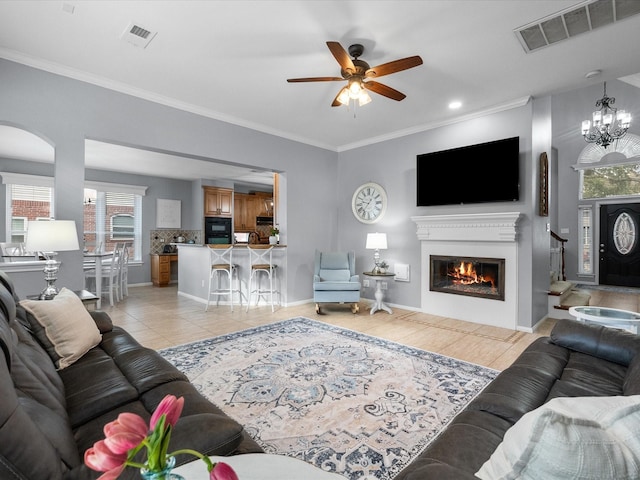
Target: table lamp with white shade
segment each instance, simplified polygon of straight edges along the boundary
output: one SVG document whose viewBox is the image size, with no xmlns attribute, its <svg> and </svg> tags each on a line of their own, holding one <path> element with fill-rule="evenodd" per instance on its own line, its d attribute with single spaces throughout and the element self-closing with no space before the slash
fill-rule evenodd
<svg viewBox="0 0 640 480">
<path fill-rule="evenodd" d="M 58 251 L 70 251 L 79 250 L 79 245 L 75 221 L 69 220 L 50 220 L 48 221 L 32 221 L 28 223 L 25 248 L 29 252 L 40 252 L 46 257 L 46 261 L 44 271 L 47 284 L 46 288 L 42 291 L 39 298 L 42 300 L 49 300 L 54 298 L 59 291 L 55 285 L 59 268 L 59 263 L 54 258 Z"/>
<path fill-rule="evenodd" d="M 374 260 L 375 266 L 371 273 L 382 273 L 380 266 L 380 256 L 379 249 L 387 249 L 387 238 L 386 233 L 368 233 L 366 243 L 365 249 L 375 249 L 374 256 Z"/>
</svg>

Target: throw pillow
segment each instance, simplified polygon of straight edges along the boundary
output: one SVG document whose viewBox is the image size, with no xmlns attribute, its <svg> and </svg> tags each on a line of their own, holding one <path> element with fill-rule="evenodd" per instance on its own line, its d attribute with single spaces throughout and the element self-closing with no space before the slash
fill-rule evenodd
<svg viewBox="0 0 640 480">
<path fill-rule="evenodd" d="M 544 405 L 526 414 L 506 432 L 503 441 L 475 475 L 483 480 L 516 479 L 545 480 L 578 478 L 582 480 L 635 479 L 640 478 L 640 396 L 613 396 L 609 397 L 565 397 L 552 399 Z"/>
<path fill-rule="evenodd" d="M 58 369 L 64 369 L 75 362 L 93 347 L 99 344 L 102 338 L 96 324 L 78 296 L 66 288 L 62 288 L 53 300 L 23 300 L 19 303 L 27 312 L 27 318 L 37 339 L 44 347 Z"/>
</svg>

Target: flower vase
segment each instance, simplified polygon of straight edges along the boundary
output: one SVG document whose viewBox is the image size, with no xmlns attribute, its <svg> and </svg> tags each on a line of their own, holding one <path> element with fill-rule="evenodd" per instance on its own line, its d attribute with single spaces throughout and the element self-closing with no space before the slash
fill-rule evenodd
<svg viewBox="0 0 640 480">
<path fill-rule="evenodd" d="M 184 480 L 184 477 L 178 474 L 171 472 L 175 466 L 176 461 L 175 457 L 172 456 L 167 458 L 166 465 L 165 469 L 161 471 L 150 471 L 143 467 L 140 470 L 142 480 Z"/>
</svg>

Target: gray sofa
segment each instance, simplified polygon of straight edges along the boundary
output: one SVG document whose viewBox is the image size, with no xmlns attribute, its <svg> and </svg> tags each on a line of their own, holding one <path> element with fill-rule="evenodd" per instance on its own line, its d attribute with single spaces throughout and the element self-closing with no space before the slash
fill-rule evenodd
<svg viewBox="0 0 640 480">
<path fill-rule="evenodd" d="M 230 455 L 262 451 L 241 426 L 197 392 L 185 376 L 153 350 L 143 347 L 124 330 L 115 326 L 104 312 L 91 312 L 101 335 L 101 342 L 64 369 L 57 369 L 52 354 L 42 342 L 31 314 L 18 304 L 10 278 L 0 270 L 0 479 L 22 480 L 95 479 L 101 474 L 88 469 L 83 462 L 84 451 L 104 437 L 103 426 L 122 412 L 136 413 L 148 420 L 158 404 L 168 394 L 186 398 L 183 413 L 172 434 L 170 451 L 185 448 L 195 449 L 206 455 Z M 120 478 L 140 479 L 140 472 L 128 467 Z M 178 465 L 194 459 L 189 456 L 177 456 Z"/>
<path fill-rule="evenodd" d="M 610 397 L 640 395 L 640 336 L 601 326 L 587 325 L 570 320 L 558 320 L 549 337 L 543 337 L 536 340 L 478 396 L 469 404 L 417 459 L 407 466 L 394 480 L 415 480 L 436 479 L 477 480 L 475 474 L 491 456 L 501 443 L 506 432 L 526 414 L 559 397 Z M 626 478 L 640 478 L 640 470 L 635 465 L 635 474 Z M 640 424 L 634 426 L 636 438 L 640 436 Z M 560 476 L 556 478 L 576 478 Z"/>
</svg>

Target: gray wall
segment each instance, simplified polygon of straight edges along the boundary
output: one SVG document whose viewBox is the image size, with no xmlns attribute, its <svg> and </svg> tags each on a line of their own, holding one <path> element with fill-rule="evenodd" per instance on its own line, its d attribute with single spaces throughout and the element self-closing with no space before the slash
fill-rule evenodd
<svg viewBox="0 0 640 480">
<path fill-rule="evenodd" d="M 415 223 L 411 221 L 410 216 L 491 212 L 520 212 L 519 231 L 518 326 L 529 329 L 545 316 L 547 311 L 548 267 L 548 236 L 542 221 L 543 237 L 547 242 L 542 251 L 547 257 L 543 275 L 531 265 L 541 249 L 534 241 L 533 228 L 540 228 L 540 219 L 537 215 L 537 181 L 538 163 L 531 160 L 538 157 L 541 151 L 548 151 L 549 134 L 544 142 L 537 141 L 534 150 L 532 144 L 534 106 L 538 102 L 530 102 L 525 106 L 344 152 L 340 153 L 339 176 L 340 193 L 339 198 L 339 246 L 344 249 L 355 249 L 359 269 L 367 269 L 372 263 L 372 252 L 364 248 L 367 232 L 387 232 L 389 248 L 380 255 L 392 265 L 399 263 L 409 264 L 411 271 L 410 282 L 390 282 L 387 297 L 389 302 L 417 309 L 421 307 L 421 251 Z M 416 155 L 504 138 L 520 136 L 520 168 L 521 182 L 519 202 L 461 206 L 416 207 Z M 375 225 L 362 224 L 355 219 L 350 209 L 351 197 L 356 187 L 367 181 L 373 181 L 382 185 L 388 193 L 388 207 L 384 218 Z M 538 122 L 549 129 L 550 109 L 543 103 L 535 109 Z M 443 188 L 447 182 L 452 186 L 459 181 L 465 181 L 463 171 L 458 179 L 434 179 L 434 188 Z M 371 288 L 366 294 L 370 297 L 374 294 Z"/>
</svg>

